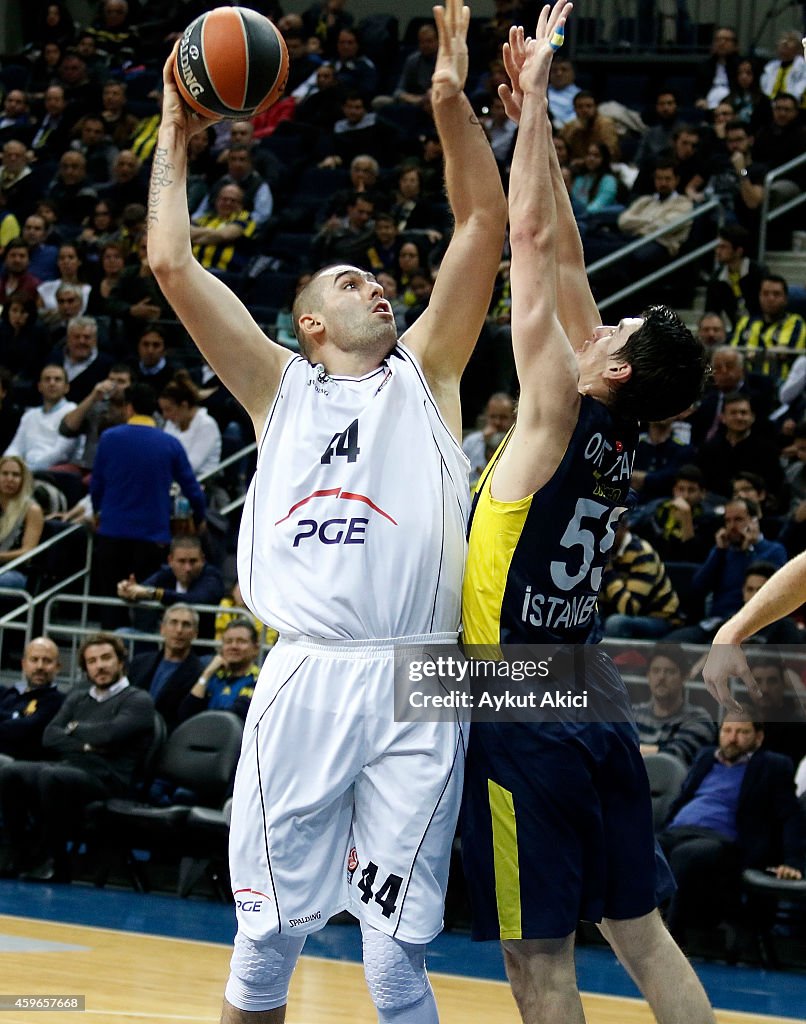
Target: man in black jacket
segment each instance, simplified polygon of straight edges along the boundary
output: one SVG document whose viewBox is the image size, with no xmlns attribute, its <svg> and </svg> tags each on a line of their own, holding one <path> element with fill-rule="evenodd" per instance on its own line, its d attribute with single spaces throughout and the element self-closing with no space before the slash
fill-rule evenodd
<svg viewBox="0 0 806 1024">
<path fill-rule="evenodd" d="M 715 253 L 716 264 L 707 285 L 706 300 L 706 309 L 719 313 L 725 313 L 733 328 L 744 313 L 756 316 L 760 315 L 759 295 L 764 269 L 747 255 L 752 247 L 750 236 L 746 229 L 737 224 L 727 224 L 720 227 Z"/>
<path fill-rule="evenodd" d="M 45 859 L 22 876 L 34 880 L 70 881 L 66 842 L 81 831 L 83 810 L 89 803 L 125 793 L 154 733 L 154 705 L 148 693 L 131 686 L 125 674 L 125 648 L 119 637 L 109 634 L 89 635 L 79 650 L 79 661 L 91 684 L 88 691 L 76 686 L 43 733 L 43 746 L 56 760 L 41 762 L 19 761 L 0 769 L 0 803 L 10 855 L 3 873 L 8 877 L 19 876 L 25 856 L 29 857 L 33 842 L 38 844 Z M 29 835 L 30 822 L 36 835 Z"/>
<path fill-rule="evenodd" d="M 163 716 L 170 734 L 178 723 L 177 714 L 179 706 L 201 674 L 203 666 L 191 647 L 198 635 L 199 615 L 189 604 L 177 603 L 168 608 L 163 615 L 159 631 L 163 639 L 162 650 L 137 655 L 132 661 L 128 674 L 131 684 L 149 692 L 157 710 Z"/>
<path fill-rule="evenodd" d="M 59 653 L 56 643 L 45 637 L 37 637 L 26 646 L 22 659 L 22 681 L 0 691 L 0 765 L 11 759 L 36 760 L 43 758 L 42 735 L 45 728 L 61 706 L 65 696 L 56 688 L 55 679 L 60 668 Z"/>
<path fill-rule="evenodd" d="M 706 747 L 699 753 L 670 812 L 667 828 L 658 837 L 679 885 L 668 910 L 667 925 L 679 943 L 684 940 L 689 925 L 717 923 L 736 898 L 743 868 L 769 869 L 780 879 L 802 879 L 806 854 L 806 820 L 795 796 L 793 763 L 786 757 L 763 749 L 763 725 L 743 713 L 730 713 L 721 726 L 718 748 Z"/>
</svg>

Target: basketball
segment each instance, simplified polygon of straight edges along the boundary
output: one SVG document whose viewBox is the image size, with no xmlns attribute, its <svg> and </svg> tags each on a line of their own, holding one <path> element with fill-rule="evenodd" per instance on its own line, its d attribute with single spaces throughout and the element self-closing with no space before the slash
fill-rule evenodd
<svg viewBox="0 0 806 1024">
<path fill-rule="evenodd" d="M 248 118 L 267 109 L 279 98 L 285 87 L 288 70 L 288 54 L 284 40 L 272 22 L 261 14 L 243 7 L 219 7 L 200 16 L 189 25 L 181 38 L 174 65 L 174 76 L 181 97 L 191 109 L 203 116 L 236 119 Z"/>
</svg>

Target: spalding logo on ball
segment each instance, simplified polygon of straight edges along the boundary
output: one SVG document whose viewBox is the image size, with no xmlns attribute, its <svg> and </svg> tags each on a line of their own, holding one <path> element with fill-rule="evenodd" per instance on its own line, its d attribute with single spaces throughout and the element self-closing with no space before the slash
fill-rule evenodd
<svg viewBox="0 0 806 1024">
<path fill-rule="evenodd" d="M 201 15 L 188 26 L 181 39 L 174 66 L 174 77 L 183 100 L 196 112 L 206 117 L 248 118 L 267 109 L 281 96 L 286 84 L 289 61 L 285 41 L 271 21 L 253 10 L 239 7 L 221 7 Z"/>
</svg>

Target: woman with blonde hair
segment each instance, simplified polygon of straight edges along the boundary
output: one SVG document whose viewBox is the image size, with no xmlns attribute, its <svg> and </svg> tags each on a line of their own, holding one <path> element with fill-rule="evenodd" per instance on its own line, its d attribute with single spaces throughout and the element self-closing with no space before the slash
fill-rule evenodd
<svg viewBox="0 0 806 1024">
<path fill-rule="evenodd" d="M 14 560 L 33 549 L 39 544 L 43 529 L 44 518 L 42 509 L 33 498 L 33 477 L 24 460 L 17 456 L 5 456 L 0 459 L 0 566 Z M 0 573 L 0 588 L 24 589 L 27 583 L 27 575 L 17 569 Z"/>
<path fill-rule="evenodd" d="M 161 413 L 165 421 L 165 432 L 176 438 L 183 446 L 194 473 L 198 478 L 216 467 L 221 460 L 222 439 L 218 425 L 200 403 L 201 397 L 187 370 L 179 370 L 159 395 L 158 402 Z"/>
</svg>

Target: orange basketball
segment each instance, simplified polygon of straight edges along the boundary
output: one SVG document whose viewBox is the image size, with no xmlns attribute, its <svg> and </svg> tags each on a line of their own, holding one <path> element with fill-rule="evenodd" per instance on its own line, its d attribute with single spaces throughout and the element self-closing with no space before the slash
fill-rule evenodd
<svg viewBox="0 0 806 1024">
<path fill-rule="evenodd" d="M 279 98 L 285 87 L 288 71 L 288 53 L 282 36 L 270 20 L 251 9 L 239 7 L 220 7 L 201 15 L 188 26 L 181 39 L 174 65 L 174 77 L 183 100 L 195 111 L 203 116 L 235 119 L 248 118 L 266 109 Z"/>
</svg>

